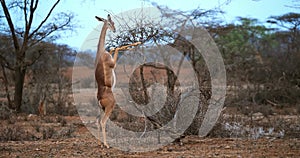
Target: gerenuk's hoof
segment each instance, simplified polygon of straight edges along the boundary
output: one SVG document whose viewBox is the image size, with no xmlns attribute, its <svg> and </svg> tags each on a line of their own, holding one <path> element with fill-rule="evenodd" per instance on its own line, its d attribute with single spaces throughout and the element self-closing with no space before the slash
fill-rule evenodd
<svg viewBox="0 0 300 158">
<path fill-rule="evenodd" d="M 104 144 L 105 147 L 109 149 L 110 148 L 108 144 Z"/>
</svg>

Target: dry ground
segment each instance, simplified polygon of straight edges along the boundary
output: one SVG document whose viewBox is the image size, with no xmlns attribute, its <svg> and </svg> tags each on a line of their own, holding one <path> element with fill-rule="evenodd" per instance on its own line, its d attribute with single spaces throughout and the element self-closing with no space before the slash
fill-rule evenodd
<svg viewBox="0 0 300 158">
<path fill-rule="evenodd" d="M 173 143 L 155 151 L 138 153 L 135 152 L 123 151 L 113 148 L 107 149 L 99 146 L 96 140 L 82 124 L 80 118 L 76 116 L 71 117 L 57 116 L 49 116 L 42 118 L 34 115 L 32 116 L 23 115 L 21 116 L 15 116 L 13 123 L 11 119 L 5 120 L 1 120 L 1 126 L 0 157 L 300 157 L 300 138 L 269 138 L 249 139 L 227 138 L 200 138 L 196 136 L 188 136 L 182 139 L 180 143 Z M 15 126 L 27 127 L 23 129 L 30 129 L 30 131 L 26 131 L 27 135 L 32 137 L 32 140 L 25 140 L 18 133 L 18 131 L 13 130 Z M 5 137 L 9 136 L 16 139 L 16 141 L 5 141 Z M 21 138 L 21 140 L 17 140 L 17 137 L 14 138 L 9 132 L 13 132 Z M 52 133 L 49 132 L 49 129 L 53 129 Z M 50 126 L 54 128 L 45 128 Z M 70 133 L 63 131 L 68 130 Z"/>
</svg>

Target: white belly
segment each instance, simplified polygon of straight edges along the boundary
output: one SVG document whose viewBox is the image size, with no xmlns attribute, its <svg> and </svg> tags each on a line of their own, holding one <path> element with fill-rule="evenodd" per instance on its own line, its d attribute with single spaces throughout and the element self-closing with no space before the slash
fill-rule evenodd
<svg viewBox="0 0 300 158">
<path fill-rule="evenodd" d="M 112 70 L 112 84 L 113 82 L 112 87 L 112 91 L 114 89 L 116 82 L 116 76 L 114 70 Z"/>
</svg>

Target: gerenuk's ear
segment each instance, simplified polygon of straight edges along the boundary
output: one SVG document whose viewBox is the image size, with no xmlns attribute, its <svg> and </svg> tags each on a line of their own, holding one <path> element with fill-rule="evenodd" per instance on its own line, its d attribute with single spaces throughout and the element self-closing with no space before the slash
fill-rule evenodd
<svg viewBox="0 0 300 158">
<path fill-rule="evenodd" d="M 105 19 L 97 16 L 96 16 L 94 17 L 99 21 L 103 21 L 104 23 Z"/>
</svg>

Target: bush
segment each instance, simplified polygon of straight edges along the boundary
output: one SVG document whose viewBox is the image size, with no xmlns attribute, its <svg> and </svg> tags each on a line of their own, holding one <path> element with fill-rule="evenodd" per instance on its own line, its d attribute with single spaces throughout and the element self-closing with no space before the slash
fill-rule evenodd
<svg viewBox="0 0 300 158">
<path fill-rule="evenodd" d="M 6 120 L 10 118 L 10 117 L 13 113 L 13 111 L 8 108 L 7 105 L 3 104 L 1 105 L 0 106 L 0 119 L 2 120 Z"/>
<path fill-rule="evenodd" d="M 14 126 L 6 126 L 0 129 L 0 141 L 21 141 L 30 140 L 30 141 L 35 139 L 35 136 L 32 134 L 26 131 L 22 128 L 18 126 L 12 125 Z"/>
</svg>

